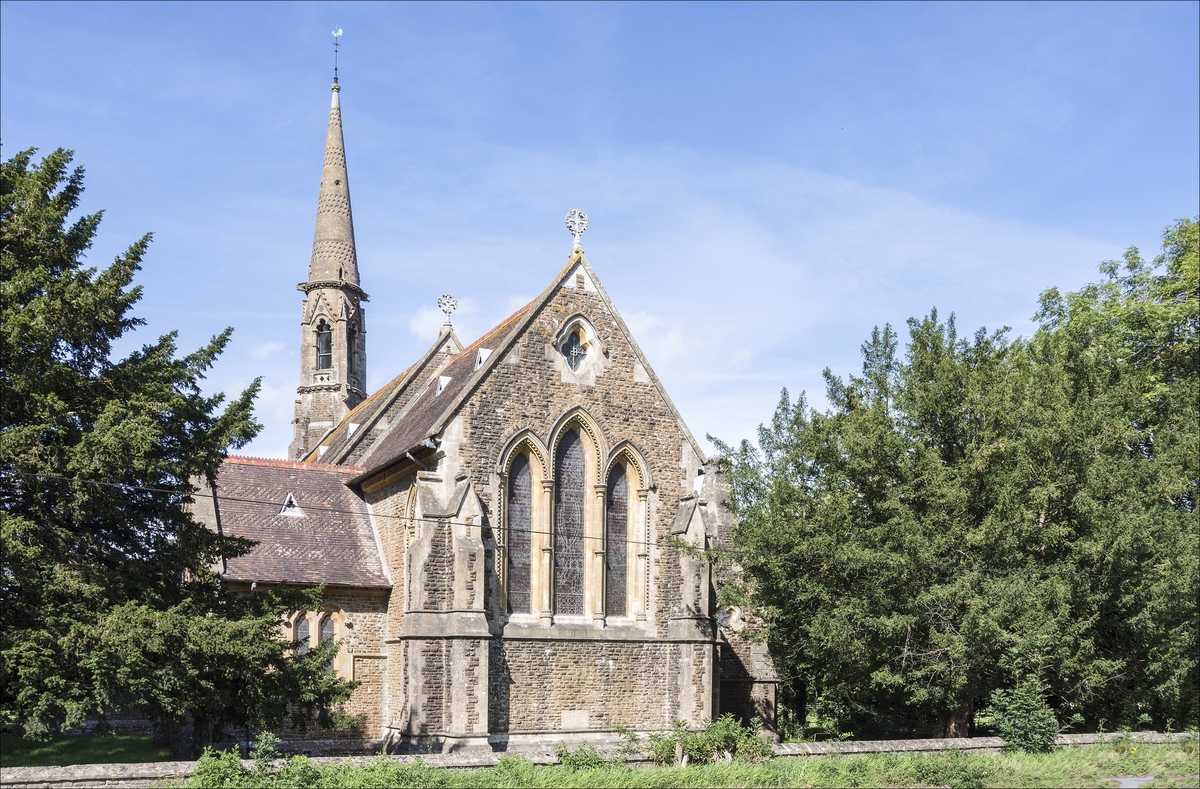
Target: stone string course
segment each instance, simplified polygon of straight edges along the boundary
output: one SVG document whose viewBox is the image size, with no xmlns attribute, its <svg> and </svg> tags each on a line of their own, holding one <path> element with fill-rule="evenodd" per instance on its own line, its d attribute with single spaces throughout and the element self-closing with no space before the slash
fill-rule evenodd
<svg viewBox="0 0 1200 789">
<path fill-rule="evenodd" d="M 61 767 L 27 767 L 5 768 L 0 772 L 0 787 L 7 789 L 81 789 L 93 787 L 118 787 L 122 789 L 141 789 L 183 783 L 194 771 L 196 763 L 191 761 L 129 764 L 96 764 Z M 860 753 L 936 753 L 956 750 L 975 753 L 994 753 L 1003 746 L 1002 739 L 993 737 L 802 743 L 786 743 L 774 746 L 775 757 L 798 757 Z M 393 756 L 387 757 L 402 764 L 419 759 L 432 766 L 450 768 L 483 768 L 495 766 L 502 754 L 483 749 L 471 749 L 453 753 L 416 756 Z M 1127 738 L 1135 742 L 1160 743 L 1182 741 L 1192 735 L 1149 732 L 1061 735 L 1056 740 L 1060 747 L 1089 745 Z M 514 751 L 536 764 L 553 765 L 558 761 L 549 748 Z M 375 756 L 313 757 L 312 762 L 321 765 L 344 763 L 361 764 L 374 760 Z"/>
</svg>

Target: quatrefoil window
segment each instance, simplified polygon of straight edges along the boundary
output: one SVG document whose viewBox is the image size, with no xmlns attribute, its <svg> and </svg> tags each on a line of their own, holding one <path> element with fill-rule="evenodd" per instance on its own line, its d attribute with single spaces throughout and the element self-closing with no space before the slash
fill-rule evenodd
<svg viewBox="0 0 1200 789">
<path fill-rule="evenodd" d="M 571 369 L 577 371 L 582 364 L 587 355 L 587 349 L 580 335 L 580 331 L 573 331 L 562 344 L 561 351 Z"/>
</svg>

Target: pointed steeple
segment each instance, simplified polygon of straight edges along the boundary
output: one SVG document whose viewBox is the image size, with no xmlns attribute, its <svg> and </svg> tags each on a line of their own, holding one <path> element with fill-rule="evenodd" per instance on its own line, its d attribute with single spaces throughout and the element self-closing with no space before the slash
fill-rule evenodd
<svg viewBox="0 0 1200 789">
<path fill-rule="evenodd" d="M 358 288 L 359 279 L 339 96 L 340 87 L 335 78 L 332 88 L 332 96 L 313 247 L 308 279 L 309 283 L 324 282 L 346 282 Z"/>
<path fill-rule="evenodd" d="M 363 305 L 370 297 L 361 289 L 357 262 L 339 98 L 340 88 L 335 75 L 313 245 L 307 280 L 298 286 L 303 293 L 300 346 L 300 383 L 293 422 L 295 436 L 289 452 L 293 458 L 304 457 L 322 437 L 365 397 L 366 367 L 366 329 Z"/>
</svg>

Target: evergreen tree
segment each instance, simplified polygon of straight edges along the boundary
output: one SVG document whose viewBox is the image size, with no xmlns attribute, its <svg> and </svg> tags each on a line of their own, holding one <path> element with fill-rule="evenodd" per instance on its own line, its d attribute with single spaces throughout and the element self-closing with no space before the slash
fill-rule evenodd
<svg viewBox="0 0 1200 789">
<path fill-rule="evenodd" d="M 151 240 L 145 235 L 103 271 L 83 266 L 99 224 L 100 212 L 70 220 L 83 191 L 83 168 L 69 169 L 72 153 L 59 149 L 34 165 L 32 149 L 19 153 L 0 169 L 0 419 L 0 539 L 3 551 L 0 597 L 5 623 L 0 639 L 0 709 L 17 719 L 29 736 L 43 736 L 119 710 L 149 715 L 165 737 L 192 723 L 186 738 L 202 744 L 233 728 L 279 728 L 284 722 L 334 724 L 337 704 L 347 698 L 352 687 L 325 669 L 332 645 L 297 659 L 277 634 L 285 610 L 313 606 L 315 594 L 276 590 L 245 596 L 225 592 L 212 568 L 251 545 L 223 539 L 192 519 L 190 505 L 195 479 L 213 480 L 226 451 L 246 444 L 260 430 L 251 413 L 258 381 L 222 409 L 223 396 L 204 397 L 199 382 L 229 341 L 229 329 L 192 354 L 177 356 L 174 332 L 120 359 L 113 359 L 113 343 L 144 322 L 131 312 L 142 291 L 131 284 Z"/>
<path fill-rule="evenodd" d="M 863 374 L 844 381 L 825 371 L 830 410 L 820 414 L 784 394 L 771 423 L 760 428 L 759 445 L 725 446 L 738 525 L 735 558 L 746 569 L 777 660 L 844 729 L 966 736 L 975 710 L 996 692 L 1039 687 L 1060 721 L 1076 719 L 1087 725 L 1196 725 L 1200 530 L 1194 505 L 1200 481 L 1200 363 L 1196 222 L 1185 220 L 1167 230 L 1163 254 L 1151 265 L 1130 249 L 1124 266 L 1104 264 L 1105 281 L 1064 297 L 1052 290 L 1042 297 L 1039 329 L 1031 339 L 1010 341 L 1003 332 L 959 338 L 953 320 L 909 320 L 909 341 L 902 357 L 892 328 L 877 329 L 863 348 Z"/>
</svg>

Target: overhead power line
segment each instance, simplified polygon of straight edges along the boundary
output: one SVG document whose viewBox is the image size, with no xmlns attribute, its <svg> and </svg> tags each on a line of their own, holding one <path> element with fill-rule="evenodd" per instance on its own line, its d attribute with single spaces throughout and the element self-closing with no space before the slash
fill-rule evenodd
<svg viewBox="0 0 1200 789">
<path fill-rule="evenodd" d="M 1061 569 L 1011 568 L 956 564 L 920 562 L 904 559 L 870 557 L 866 558 L 804 554 L 797 551 L 778 553 L 721 546 L 715 546 L 705 549 L 692 549 L 717 558 L 728 557 L 753 557 L 792 561 L 812 566 L 835 564 L 861 566 L 907 567 L 917 569 L 933 569 L 961 573 L 976 572 L 981 573 L 1031 576 L 1070 575 L 1081 577 L 1135 580 L 1157 577 L 1147 573 L 1133 575 L 1085 573 L 1064 573 Z M 172 489 L 126 483 L 23 471 L 11 469 L 0 474 L 14 474 L 32 478 L 93 485 L 126 491 L 133 490 L 177 496 L 190 496 L 190 493 Z M 370 511 L 370 505 L 364 502 L 365 511 L 323 506 L 318 508 L 308 504 L 319 512 L 341 514 L 349 516 L 399 520 L 417 523 L 431 523 L 500 531 L 496 527 L 445 518 L 427 517 L 423 518 Z M 649 540 L 626 540 L 629 545 L 647 547 L 664 547 L 687 550 L 688 546 L 675 538 Z M 280 501 L 220 495 L 220 501 L 275 507 L 282 507 Z M 553 537 L 553 531 L 530 529 L 521 532 Z M 581 539 L 604 542 L 606 537 L 583 535 Z"/>
</svg>

